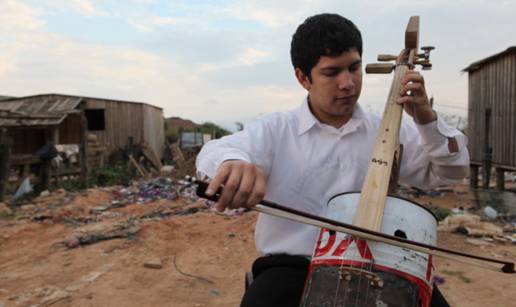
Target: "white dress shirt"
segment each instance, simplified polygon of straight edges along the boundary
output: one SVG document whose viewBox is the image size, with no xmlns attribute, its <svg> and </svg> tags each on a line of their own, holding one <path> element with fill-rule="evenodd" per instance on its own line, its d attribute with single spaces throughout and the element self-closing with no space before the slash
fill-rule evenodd
<svg viewBox="0 0 516 307">
<path fill-rule="evenodd" d="M 197 158 L 196 165 L 199 174 L 213 178 L 220 164 L 226 160 L 235 159 L 248 161 L 260 167 L 267 175 L 267 192 L 264 199 L 314 214 L 321 214 L 330 198 L 339 193 L 354 191 L 360 191 L 366 174 L 381 119 L 377 116 L 367 112 L 357 105 L 351 119 L 339 129 L 322 123 L 312 114 L 306 100 L 299 108 L 292 111 L 265 115 L 247 125 L 244 130 L 217 140 L 210 141 L 203 147 Z M 399 177 L 399 183 L 422 188 L 455 182 L 465 177 L 469 169 L 469 156 L 466 148 L 467 138 L 461 133 L 447 124 L 439 117 L 437 120 L 425 125 L 417 125 L 410 121 L 402 121 L 400 133 L 400 142 L 403 146 L 403 154 Z M 260 214 L 256 225 L 255 240 L 258 251 L 264 254 L 288 253 L 287 254 L 308 256 L 312 254 L 318 230 L 316 227 L 263 214 Z M 450 153 L 448 147 L 448 137 L 455 137 L 459 146 L 459 153 Z"/>
</svg>

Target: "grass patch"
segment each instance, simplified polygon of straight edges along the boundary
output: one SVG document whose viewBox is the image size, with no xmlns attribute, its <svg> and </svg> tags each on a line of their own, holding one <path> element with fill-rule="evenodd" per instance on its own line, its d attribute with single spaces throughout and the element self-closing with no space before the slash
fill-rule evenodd
<svg viewBox="0 0 516 307">
<path fill-rule="evenodd" d="M 90 175 L 90 185 L 101 186 L 124 185 L 129 185 L 132 180 L 137 176 L 133 168 L 129 168 L 124 164 L 117 164 L 115 165 L 105 165 L 92 171 Z"/>
<path fill-rule="evenodd" d="M 118 185 L 129 185 L 134 178 L 136 178 L 136 174 L 134 170 L 128 167 L 124 164 L 117 164 L 113 165 L 106 165 L 96 168 L 89 173 L 88 180 L 88 187 L 96 186 L 100 187 Z M 80 179 L 75 179 L 73 180 L 61 181 L 59 185 L 55 188 L 63 188 L 68 191 L 78 191 L 85 190 L 87 187 L 85 183 Z"/>
<path fill-rule="evenodd" d="M 433 207 L 429 207 L 430 211 L 437 217 L 438 221 L 443 221 L 446 217 L 452 213 L 453 212 L 449 209 L 447 208 Z"/>
</svg>

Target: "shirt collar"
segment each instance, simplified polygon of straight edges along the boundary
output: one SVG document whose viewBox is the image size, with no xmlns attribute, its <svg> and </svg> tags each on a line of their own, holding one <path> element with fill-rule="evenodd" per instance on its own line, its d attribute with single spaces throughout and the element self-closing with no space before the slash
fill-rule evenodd
<svg viewBox="0 0 516 307">
<path fill-rule="evenodd" d="M 298 109 L 297 111 L 299 121 L 298 134 L 298 135 L 302 135 L 303 134 L 309 130 L 315 125 L 319 123 L 318 119 L 314 116 L 309 107 L 307 98 L 305 98 L 302 104 Z"/>
<path fill-rule="evenodd" d="M 301 106 L 297 110 L 297 116 L 299 120 L 298 135 L 301 135 L 305 133 L 315 126 L 319 126 L 324 125 L 314 116 L 309 107 L 308 100 L 306 96 Z M 357 104 L 350 120 L 344 126 L 339 129 L 333 128 L 337 131 L 341 131 L 343 133 L 349 133 L 355 131 L 364 121 L 365 115 L 364 111 L 359 104 Z"/>
</svg>

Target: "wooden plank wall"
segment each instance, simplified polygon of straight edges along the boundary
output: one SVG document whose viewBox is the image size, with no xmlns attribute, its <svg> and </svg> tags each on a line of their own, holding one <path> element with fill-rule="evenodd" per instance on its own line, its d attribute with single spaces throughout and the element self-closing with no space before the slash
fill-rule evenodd
<svg viewBox="0 0 516 307">
<path fill-rule="evenodd" d="M 32 154 L 45 145 L 45 137 L 46 129 L 42 128 L 27 129 L 25 128 L 12 128 L 8 130 L 8 135 L 13 141 L 12 155 Z"/>
<path fill-rule="evenodd" d="M 144 118 L 143 122 L 144 136 L 145 140 L 148 142 L 150 146 L 161 159 L 163 155 L 164 144 L 165 140 L 164 121 L 163 113 L 161 109 L 156 108 L 149 106 L 144 105 L 143 107 L 144 113 L 143 111 Z"/>
<path fill-rule="evenodd" d="M 164 124 L 163 113 L 161 109 L 146 104 L 90 98 L 83 98 L 84 109 L 104 109 L 105 123 L 105 131 L 88 131 L 88 133 L 97 135 L 98 141 L 106 147 L 106 154 L 108 155 L 117 149 L 127 146 L 129 136 L 133 137 L 135 144 L 147 141 L 156 153 L 161 157 L 164 144 Z M 50 127 L 24 127 L 9 129 L 7 134 L 14 139 L 13 154 L 22 154 L 33 153 L 45 144 L 45 136 L 49 135 Z M 26 98 L 12 103 L 13 108 L 19 105 L 24 105 L 24 110 L 37 113 L 42 108 L 54 107 L 53 108 L 70 110 L 70 105 L 77 101 L 80 97 L 60 95 L 42 95 Z M 59 144 L 79 144 L 81 139 L 79 126 L 80 114 L 70 114 L 59 126 Z"/>
<path fill-rule="evenodd" d="M 469 73 L 469 89 L 468 126 L 469 148 L 472 162 L 482 162 L 484 155 L 485 125 L 485 108 L 491 108 L 491 113 L 489 143 L 493 150 L 492 162 L 496 165 L 516 168 L 516 53 L 504 55 L 492 62 L 482 65 L 480 69 Z"/>
<path fill-rule="evenodd" d="M 69 114 L 59 127 L 59 144 L 79 144 L 81 140 L 80 129 L 80 114 Z"/>
<path fill-rule="evenodd" d="M 86 133 L 97 135 L 98 141 L 106 147 L 108 155 L 115 150 L 120 148 L 124 148 L 127 144 L 129 136 L 133 137 L 135 143 L 141 142 L 143 139 L 143 125 L 142 104 L 111 101 L 96 99 L 95 100 L 87 99 L 86 104 L 86 109 L 104 109 L 105 125 L 105 130 L 101 131 L 89 131 Z"/>
<path fill-rule="evenodd" d="M 86 99 L 86 109 L 104 109 L 105 123 L 105 131 L 88 131 L 88 134 L 93 134 L 97 135 L 99 142 L 106 147 L 108 155 L 116 149 L 123 148 L 127 145 L 129 136 L 133 138 L 135 144 L 146 141 L 161 158 L 164 142 L 164 124 L 163 113 L 161 109 L 146 104 L 125 102 L 96 99 Z"/>
</svg>

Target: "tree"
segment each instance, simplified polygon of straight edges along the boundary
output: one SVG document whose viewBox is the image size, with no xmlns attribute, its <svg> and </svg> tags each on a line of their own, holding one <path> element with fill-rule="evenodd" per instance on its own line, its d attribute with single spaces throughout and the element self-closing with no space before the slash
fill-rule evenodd
<svg viewBox="0 0 516 307">
<path fill-rule="evenodd" d="M 209 122 L 206 122 L 202 124 L 200 128 L 200 132 L 212 135 L 213 138 L 220 138 L 226 135 L 232 134 L 231 133 L 231 132 L 213 123 Z"/>
</svg>

